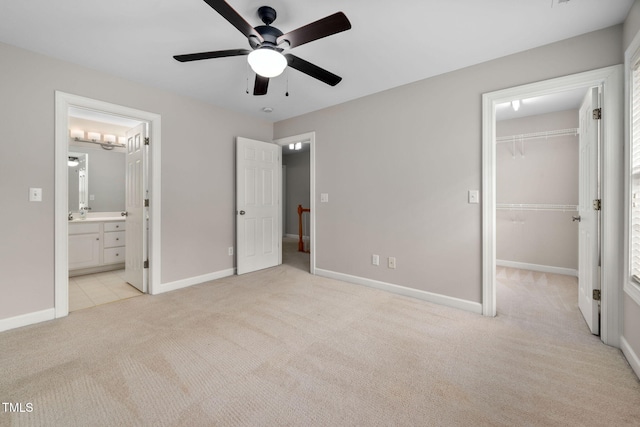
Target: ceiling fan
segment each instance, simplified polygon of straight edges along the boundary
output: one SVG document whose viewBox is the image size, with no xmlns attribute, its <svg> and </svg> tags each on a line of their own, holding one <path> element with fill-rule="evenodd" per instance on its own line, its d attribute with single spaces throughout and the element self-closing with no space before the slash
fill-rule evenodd
<svg viewBox="0 0 640 427">
<path fill-rule="evenodd" d="M 264 25 L 253 27 L 243 18 L 224 0 L 203 0 L 248 38 L 249 44 L 252 50 L 244 49 L 236 49 L 177 55 L 173 58 L 181 62 L 186 62 L 207 59 L 248 55 L 248 63 L 256 73 L 253 95 L 266 95 L 270 78 L 280 75 L 284 70 L 288 66 L 330 85 L 335 87 L 343 78 L 289 53 L 281 54 L 285 50 L 350 29 L 351 25 L 344 13 L 339 12 L 291 31 L 286 34 L 271 25 L 276 19 L 276 11 L 268 6 L 263 6 L 258 9 L 258 14 Z"/>
</svg>

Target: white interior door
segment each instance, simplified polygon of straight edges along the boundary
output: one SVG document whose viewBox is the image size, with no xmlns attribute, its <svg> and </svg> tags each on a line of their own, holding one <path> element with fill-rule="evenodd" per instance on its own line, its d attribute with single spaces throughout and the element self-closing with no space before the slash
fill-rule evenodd
<svg viewBox="0 0 640 427">
<path fill-rule="evenodd" d="M 147 270 L 143 267 L 147 257 L 146 235 L 147 231 L 147 209 L 144 202 L 146 194 L 147 183 L 146 164 L 146 149 L 145 140 L 147 136 L 147 123 L 142 123 L 127 132 L 126 175 L 126 210 L 127 214 L 125 226 L 126 234 L 126 249 L 125 280 L 142 292 L 147 292 L 146 286 L 147 282 Z"/>
<path fill-rule="evenodd" d="M 599 211 L 594 209 L 594 202 L 598 197 L 599 130 L 598 121 L 593 118 L 593 109 L 598 108 L 599 102 L 599 88 L 592 88 L 588 92 L 581 106 L 579 113 L 580 132 L 579 139 L 579 219 L 579 307 L 592 333 L 599 334 L 599 302 L 593 299 L 593 289 L 600 289 L 599 219 Z"/>
<path fill-rule="evenodd" d="M 280 197 L 281 185 L 281 147 L 275 144 L 238 137 L 236 147 L 236 189 L 237 219 L 236 224 L 237 268 L 237 274 L 242 274 L 279 265 L 282 259 L 281 248 L 282 231 L 281 226 L 281 201 Z"/>
</svg>

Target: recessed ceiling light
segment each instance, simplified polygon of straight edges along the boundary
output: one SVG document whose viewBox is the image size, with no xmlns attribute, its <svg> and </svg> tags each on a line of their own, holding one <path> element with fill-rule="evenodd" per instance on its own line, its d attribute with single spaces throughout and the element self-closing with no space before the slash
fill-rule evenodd
<svg viewBox="0 0 640 427">
<path fill-rule="evenodd" d="M 261 110 L 266 113 L 270 113 L 273 112 L 273 108 L 271 107 L 265 107 Z"/>
</svg>

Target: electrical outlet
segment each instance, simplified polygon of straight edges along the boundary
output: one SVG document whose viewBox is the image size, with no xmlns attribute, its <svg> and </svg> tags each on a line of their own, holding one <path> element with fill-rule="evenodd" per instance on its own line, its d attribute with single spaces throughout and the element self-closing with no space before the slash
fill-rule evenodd
<svg viewBox="0 0 640 427">
<path fill-rule="evenodd" d="M 373 254 L 372 257 L 372 264 L 376 266 L 380 265 L 379 264 L 379 255 L 375 254 Z"/>
<path fill-rule="evenodd" d="M 228 250 L 228 254 L 229 256 L 233 256 L 234 252 L 234 247 L 229 247 Z"/>
<path fill-rule="evenodd" d="M 388 268 L 392 269 L 396 269 L 396 258 L 394 257 L 389 257 L 388 260 Z"/>
</svg>

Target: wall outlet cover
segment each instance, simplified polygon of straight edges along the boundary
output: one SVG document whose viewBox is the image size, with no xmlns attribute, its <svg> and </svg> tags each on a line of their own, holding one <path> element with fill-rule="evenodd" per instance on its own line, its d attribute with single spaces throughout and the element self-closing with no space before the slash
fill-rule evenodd
<svg viewBox="0 0 640 427">
<path fill-rule="evenodd" d="M 396 267 L 396 258 L 394 257 L 389 257 L 388 260 L 388 268 L 393 269 L 397 268 Z"/>
<path fill-rule="evenodd" d="M 36 202 L 41 202 L 42 200 L 42 188 L 30 188 L 29 191 L 29 201 Z"/>
</svg>

